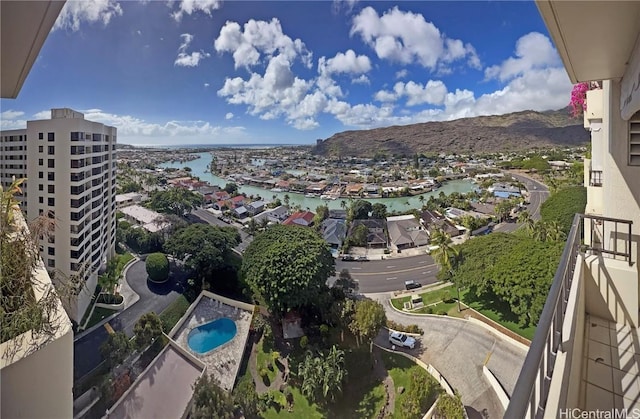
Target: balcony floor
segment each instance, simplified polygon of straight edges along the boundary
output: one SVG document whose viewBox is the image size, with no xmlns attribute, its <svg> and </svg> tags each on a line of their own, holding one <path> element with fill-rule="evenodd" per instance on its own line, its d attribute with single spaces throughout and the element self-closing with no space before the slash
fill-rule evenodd
<svg viewBox="0 0 640 419">
<path fill-rule="evenodd" d="M 591 411 L 597 409 L 603 410 L 628 408 L 626 409 L 640 408 L 640 330 L 593 316 L 587 314 L 585 337 L 586 341 L 582 381 L 582 399 L 581 404 L 584 410 Z"/>
</svg>

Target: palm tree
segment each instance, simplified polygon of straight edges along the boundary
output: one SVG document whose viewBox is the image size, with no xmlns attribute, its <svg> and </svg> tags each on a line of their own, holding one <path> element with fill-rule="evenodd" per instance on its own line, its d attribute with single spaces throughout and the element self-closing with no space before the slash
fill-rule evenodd
<svg viewBox="0 0 640 419">
<path fill-rule="evenodd" d="M 565 235 L 557 221 L 553 221 L 547 224 L 546 239 L 553 241 L 561 241 L 565 239 Z"/>
<path fill-rule="evenodd" d="M 424 195 L 420 195 L 418 198 L 418 199 L 420 202 L 421 206 L 424 206 L 424 202 L 425 200 Z"/>
<path fill-rule="evenodd" d="M 535 222 L 528 211 L 523 211 L 518 215 L 518 219 L 517 221 L 525 226 L 527 230 L 530 234 L 532 233 L 534 228 Z"/>
<path fill-rule="evenodd" d="M 437 249 L 432 252 L 433 257 L 435 261 L 440 267 L 443 270 L 451 276 L 454 265 L 459 255 L 459 252 L 457 248 L 451 245 L 452 243 L 451 237 L 445 232 L 439 228 L 436 228 L 431 235 L 431 244 L 437 246 Z M 460 291 L 459 286 L 457 287 L 458 293 L 458 312 L 461 312 L 460 301 Z"/>
<path fill-rule="evenodd" d="M 547 224 L 541 221 L 537 221 L 534 225 L 532 230 L 534 239 L 538 240 L 539 241 L 546 241 L 547 237 Z"/>
<path fill-rule="evenodd" d="M 284 197 L 284 202 L 285 206 L 289 207 L 290 198 L 288 194 L 285 194 Z"/>
</svg>

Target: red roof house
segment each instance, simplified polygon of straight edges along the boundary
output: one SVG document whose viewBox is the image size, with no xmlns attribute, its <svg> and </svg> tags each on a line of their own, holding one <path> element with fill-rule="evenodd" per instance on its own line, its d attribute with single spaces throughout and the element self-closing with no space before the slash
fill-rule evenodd
<svg viewBox="0 0 640 419">
<path fill-rule="evenodd" d="M 292 225 L 309 226 L 312 224 L 315 213 L 308 211 L 299 211 L 289 216 L 286 220 L 281 223 L 284 225 Z"/>
</svg>

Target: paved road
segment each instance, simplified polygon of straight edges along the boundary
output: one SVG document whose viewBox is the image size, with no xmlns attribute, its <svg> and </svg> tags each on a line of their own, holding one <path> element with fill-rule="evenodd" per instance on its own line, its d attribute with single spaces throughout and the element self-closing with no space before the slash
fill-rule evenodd
<svg viewBox="0 0 640 419">
<path fill-rule="evenodd" d="M 253 239 L 253 236 L 249 235 L 244 231 L 240 229 L 238 223 L 230 224 L 226 223 L 219 219 L 215 215 L 208 211 L 204 209 L 197 209 L 193 210 L 191 214 L 195 216 L 201 220 L 206 222 L 212 225 L 223 227 L 227 227 L 231 226 L 237 228 L 240 234 L 242 241 L 235 249 L 240 253 L 244 253 L 244 252 Z"/>
<path fill-rule="evenodd" d="M 534 220 L 540 220 L 540 209 L 542 204 L 549 196 L 548 188 L 543 184 L 535 180 L 520 174 L 509 172 L 508 173 L 525 185 L 530 194 L 529 203 L 527 206 L 527 210 Z M 523 224 L 515 223 L 501 223 L 494 228 L 494 231 L 507 233 L 512 232 L 521 227 Z"/>
<path fill-rule="evenodd" d="M 407 352 L 434 366 L 447 380 L 453 388 L 459 391 L 471 419 L 482 418 L 502 418 L 504 413 L 495 393 L 483 375 L 482 366 L 488 358 L 487 366 L 494 374 L 509 394 L 512 392 L 526 355 L 524 350 L 491 333 L 482 327 L 469 322 L 442 316 L 413 316 L 397 312 L 390 307 L 385 297 L 379 299 L 385 299 L 384 304 L 388 319 L 404 324 L 417 324 L 424 330 L 424 334 L 419 340 L 419 344 L 414 350 L 400 349 Z M 382 331 L 375 341 L 380 345 L 390 347 L 387 333 Z"/>
<path fill-rule="evenodd" d="M 404 290 L 404 281 L 409 280 L 414 280 L 421 283 L 422 285 L 426 285 L 437 282 L 436 276 L 439 270 L 432 257 L 427 254 L 402 258 L 399 257 L 382 260 L 371 260 L 364 262 L 336 260 L 336 275 L 343 269 L 348 269 L 352 277 L 359 282 L 359 293 L 374 293 L 399 290 Z"/>
<path fill-rule="evenodd" d="M 178 296 L 184 292 L 186 285 L 186 273 L 179 271 L 173 270 L 168 282 L 160 285 L 148 281 L 144 261 L 137 261 L 131 265 L 127 271 L 126 279 L 130 286 L 140 297 L 138 301 L 109 322 L 112 328 L 117 331 L 124 331 L 128 336 L 132 336 L 135 323 L 141 315 L 153 311 L 159 314 L 171 304 Z M 74 342 L 74 381 L 86 374 L 99 365 L 103 360 L 99 348 L 106 339 L 108 335 L 105 327 L 99 327 Z"/>
</svg>

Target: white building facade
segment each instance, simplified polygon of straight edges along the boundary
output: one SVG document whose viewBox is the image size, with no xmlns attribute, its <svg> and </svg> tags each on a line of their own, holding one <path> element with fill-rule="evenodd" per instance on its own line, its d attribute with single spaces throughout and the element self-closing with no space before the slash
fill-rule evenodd
<svg viewBox="0 0 640 419">
<path fill-rule="evenodd" d="M 117 129 L 100 123 L 85 120 L 83 114 L 67 108 L 51 110 L 51 119 L 28 121 L 26 130 L 13 130 L 0 133 L 0 148 L 2 155 L 0 162 L 0 179 L 5 185 L 11 181 L 12 176 L 27 177 L 22 200 L 27 219 L 32 219 L 40 215 L 45 215 L 56 220 L 55 234 L 48 239 L 41 242 L 41 254 L 56 286 L 68 286 L 70 278 L 79 279 L 85 286 L 77 290 L 77 297 L 64 302 L 68 314 L 74 321 L 79 322 L 88 306 L 97 283 L 98 270 L 115 252 L 116 218 L 116 151 Z"/>
</svg>

